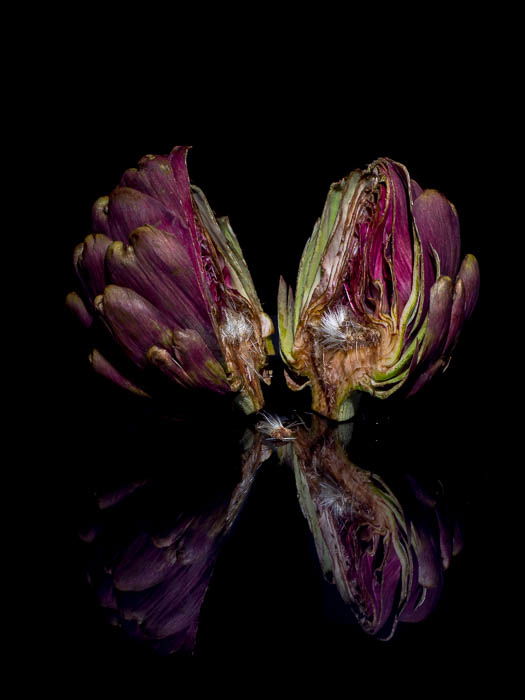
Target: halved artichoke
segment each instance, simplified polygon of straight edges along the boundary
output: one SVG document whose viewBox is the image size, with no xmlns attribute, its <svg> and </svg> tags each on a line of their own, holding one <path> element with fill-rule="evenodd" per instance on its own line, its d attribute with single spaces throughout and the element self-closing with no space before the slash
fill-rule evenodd
<svg viewBox="0 0 525 700">
<path fill-rule="evenodd" d="M 460 264 L 459 223 L 455 207 L 436 190 L 424 190 L 412 179 L 404 166 L 387 158 L 380 158 L 363 171 L 357 170 L 331 187 L 323 213 L 306 245 L 300 264 L 295 295 L 281 278 L 278 301 L 278 319 L 281 356 L 296 378 L 287 373 L 287 383 L 294 391 L 311 386 L 313 410 L 340 422 L 353 416 L 353 395 L 360 390 L 384 399 L 403 387 L 411 394 L 415 393 L 439 370 L 446 369 L 464 320 L 470 316 L 476 304 L 479 286 L 479 268 L 475 256 L 467 255 Z"/>
<path fill-rule="evenodd" d="M 274 352 L 269 336 L 273 331 L 271 319 L 263 312 L 239 244 L 227 218 L 216 219 L 202 191 L 190 184 L 186 164 L 187 147 L 178 146 L 167 156 L 144 156 L 138 167 L 125 172 L 118 187 L 107 197 L 101 197 L 93 207 L 93 232 L 74 250 L 74 263 L 81 289 L 68 295 L 67 302 L 86 327 L 96 322 L 106 330 L 90 357 L 94 369 L 120 386 L 143 395 L 150 395 L 159 379 L 187 389 L 209 390 L 218 394 L 235 393 L 243 410 L 248 413 L 256 411 L 264 404 L 260 381 L 270 382 L 270 373 L 266 367 L 267 355 Z"/>
</svg>

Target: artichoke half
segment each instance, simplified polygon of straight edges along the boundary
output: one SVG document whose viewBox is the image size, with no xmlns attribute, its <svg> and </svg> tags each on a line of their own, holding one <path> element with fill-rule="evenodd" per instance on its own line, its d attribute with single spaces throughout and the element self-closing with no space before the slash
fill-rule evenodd
<svg viewBox="0 0 525 700">
<path fill-rule="evenodd" d="M 93 232 L 74 250 L 74 264 L 81 287 L 67 296 L 67 303 L 86 326 L 104 326 L 103 346 L 93 350 L 90 359 L 95 370 L 122 387 L 142 395 L 150 395 L 152 386 L 161 378 L 180 387 L 207 390 L 221 394 L 236 393 L 238 403 L 247 414 L 256 411 L 264 404 L 260 381 L 270 382 L 270 374 L 266 367 L 267 355 L 274 353 L 269 337 L 273 331 L 271 319 L 263 312 L 239 244 L 227 218 L 216 219 L 202 191 L 190 183 L 186 165 L 187 147 L 178 146 L 167 156 L 145 156 L 135 168 L 125 171 L 118 187 L 108 196 L 99 198 L 93 208 Z"/>
<path fill-rule="evenodd" d="M 479 267 L 474 255 L 467 255 L 460 264 L 460 239 L 458 218 L 454 206 L 436 190 L 424 190 L 412 179 L 404 166 L 386 158 L 380 158 L 363 171 L 357 170 L 331 186 L 322 215 L 305 247 L 300 264 L 295 295 L 281 277 L 278 300 L 278 318 L 281 356 L 291 372 L 286 374 L 288 386 L 294 391 L 311 386 L 313 409 L 329 418 L 342 421 L 352 417 L 354 392 L 362 391 L 384 399 L 403 387 L 409 395 L 415 393 L 437 372 L 446 368 L 464 320 L 470 316 L 476 304 L 479 286 Z"/>
</svg>

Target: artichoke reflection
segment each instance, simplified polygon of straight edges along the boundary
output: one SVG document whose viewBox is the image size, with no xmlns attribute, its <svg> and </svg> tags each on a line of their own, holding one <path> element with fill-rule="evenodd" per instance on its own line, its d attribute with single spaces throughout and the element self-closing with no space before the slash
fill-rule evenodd
<svg viewBox="0 0 525 700">
<path fill-rule="evenodd" d="M 447 367 L 463 323 L 471 315 L 476 303 L 479 286 L 479 268 L 475 256 L 467 255 L 460 264 L 460 239 L 458 218 L 454 206 L 436 190 L 424 190 L 412 179 L 404 165 L 382 157 L 363 171 L 357 170 L 331 187 L 323 213 L 306 245 L 300 264 L 295 295 L 281 278 L 279 293 L 279 331 L 282 358 L 297 378 L 286 375 L 290 388 L 297 390 L 307 385 L 311 387 L 313 409 L 330 418 L 343 421 L 352 416 L 354 392 L 363 391 L 384 399 L 403 387 L 409 395 L 417 392 L 433 375 Z"/>
<path fill-rule="evenodd" d="M 186 166 L 186 147 L 175 147 L 169 156 L 145 156 L 137 167 L 125 172 L 118 187 L 107 197 L 101 197 L 93 207 L 93 232 L 74 251 L 74 264 L 80 283 L 79 291 L 68 294 L 67 303 L 86 327 L 95 322 L 105 330 L 90 358 L 95 370 L 120 386 L 142 395 L 151 395 L 157 383 L 224 394 L 234 392 L 243 410 L 249 414 L 264 405 L 260 381 L 270 382 L 270 375 L 265 366 L 268 353 L 273 351 L 269 337 L 273 330 L 271 319 L 263 312 L 239 244 L 227 218 L 216 219 L 202 191 L 190 184 Z"/>
<path fill-rule="evenodd" d="M 93 524 L 83 532 L 82 537 L 89 545 L 89 580 L 96 593 L 98 603 L 106 612 L 111 623 L 121 628 L 127 636 L 138 640 L 160 654 L 193 651 L 196 643 L 201 609 L 220 550 L 237 517 L 248 494 L 258 469 L 270 454 L 261 437 L 247 430 L 244 437 L 240 479 L 233 487 L 228 484 L 200 503 L 195 493 L 187 493 L 186 508 L 170 505 L 170 493 L 180 497 L 179 491 L 186 488 L 177 478 L 172 482 L 161 479 L 128 483 L 116 490 L 97 495 L 97 515 Z"/>
<path fill-rule="evenodd" d="M 351 428 L 347 424 L 334 429 L 315 415 L 311 430 L 304 428 L 297 429 L 296 440 L 284 449 L 293 465 L 301 507 L 314 537 L 318 555 L 325 576 L 335 584 L 341 597 L 349 606 L 363 631 L 382 639 L 391 639 L 399 622 L 416 622 L 425 619 L 436 606 L 442 590 L 444 572 L 461 546 L 459 531 L 441 504 L 424 490 L 414 479 L 409 479 L 411 496 L 402 503 L 381 477 L 354 465 L 347 456 L 344 443 L 349 437 L 343 433 Z"/>
</svg>

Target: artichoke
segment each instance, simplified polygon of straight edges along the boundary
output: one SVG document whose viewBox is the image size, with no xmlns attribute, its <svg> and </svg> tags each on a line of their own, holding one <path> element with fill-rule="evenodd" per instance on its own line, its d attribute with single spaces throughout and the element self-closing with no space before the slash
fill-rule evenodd
<svg viewBox="0 0 525 700">
<path fill-rule="evenodd" d="M 260 381 L 270 382 L 270 373 L 265 367 L 268 354 L 274 352 L 269 337 L 273 331 L 271 319 L 263 312 L 240 247 L 227 218 L 216 219 L 202 191 L 190 183 L 186 165 L 187 148 L 178 146 L 167 156 L 145 156 L 135 168 L 125 171 L 118 187 L 108 196 L 94 202 L 92 222 L 94 231 L 74 250 L 74 264 L 81 288 L 69 294 L 66 301 L 85 326 L 95 325 L 103 330 L 90 357 L 94 369 L 120 386 L 142 395 L 151 395 L 159 385 L 173 384 L 188 389 L 210 390 L 219 394 L 234 392 L 242 409 L 249 414 L 264 405 Z"/>
<path fill-rule="evenodd" d="M 454 206 L 436 190 L 424 190 L 412 179 L 404 166 L 386 158 L 380 158 L 363 171 L 357 170 L 331 186 L 323 213 L 305 247 L 300 264 L 295 295 L 281 277 L 278 302 L 278 319 L 281 356 L 291 372 L 286 374 L 288 385 L 295 391 L 311 385 L 313 410 L 333 419 L 343 421 L 353 416 L 355 392 L 367 392 L 382 399 L 403 388 L 408 395 L 416 393 L 437 371 L 446 369 L 463 323 L 471 314 L 476 304 L 479 286 L 479 267 L 474 255 L 467 255 L 460 264 L 460 238 L 458 217 Z"/>
<path fill-rule="evenodd" d="M 429 495 L 415 479 L 407 477 L 409 496 L 401 500 L 380 476 L 357 466 L 349 460 L 344 444 L 348 438 L 341 429 L 352 430 L 348 426 L 332 427 L 315 415 L 311 429 L 299 428 L 294 442 L 287 446 L 288 459 L 293 465 L 301 508 L 312 532 L 320 562 L 326 578 L 334 584 L 364 632 L 384 640 L 392 638 L 399 622 L 417 622 L 426 618 L 435 607 L 442 593 L 444 572 L 461 546 L 459 532 L 440 499 Z"/>
</svg>

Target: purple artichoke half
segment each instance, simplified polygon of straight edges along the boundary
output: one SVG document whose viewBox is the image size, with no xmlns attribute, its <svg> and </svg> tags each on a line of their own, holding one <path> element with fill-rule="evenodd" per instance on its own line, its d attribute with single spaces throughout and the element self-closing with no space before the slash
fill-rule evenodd
<svg viewBox="0 0 525 700">
<path fill-rule="evenodd" d="M 458 217 L 454 206 L 436 190 L 424 190 L 412 179 L 404 166 L 386 158 L 380 158 L 363 171 L 357 170 L 331 187 L 323 213 L 306 245 L 300 264 L 295 295 L 281 278 L 279 293 L 279 328 L 281 356 L 292 372 L 307 379 L 302 384 L 287 374 L 288 385 L 295 390 L 311 385 L 313 409 L 332 419 L 345 420 L 353 414 L 352 394 L 359 390 L 384 399 L 403 387 L 409 395 L 415 393 L 437 372 L 447 367 L 463 323 L 471 314 L 476 304 L 479 286 L 479 267 L 474 255 L 467 255 L 460 264 L 460 238 Z"/>
<path fill-rule="evenodd" d="M 236 393 L 238 402 L 247 414 L 258 410 L 264 404 L 260 381 L 270 382 L 270 373 L 265 367 L 268 354 L 274 353 L 269 337 L 273 331 L 271 319 L 263 312 L 240 247 L 227 218 L 216 219 L 202 191 L 190 184 L 186 163 L 187 148 L 178 146 L 167 156 L 145 156 L 136 168 L 125 171 L 118 187 L 108 196 L 102 197 L 93 205 L 93 232 L 74 250 L 74 264 L 80 283 L 79 291 L 68 294 L 67 303 L 86 326 L 102 325 L 105 330 L 104 346 L 95 348 L 90 358 L 94 369 L 120 386 L 142 395 L 150 395 L 159 378 L 188 389 L 203 389 L 221 394 Z"/>
<path fill-rule="evenodd" d="M 436 606 L 443 588 L 443 574 L 462 544 L 458 528 L 438 499 L 430 497 L 415 480 L 410 479 L 411 492 L 410 503 L 402 503 L 380 476 L 355 466 L 347 456 L 340 429 L 329 426 L 315 416 L 311 430 L 297 429 L 296 440 L 285 449 L 293 465 L 301 508 L 313 535 L 320 562 L 326 578 L 335 584 L 339 593 L 364 631 L 382 640 L 391 639 L 399 622 L 417 622 L 425 619 Z"/>
</svg>

